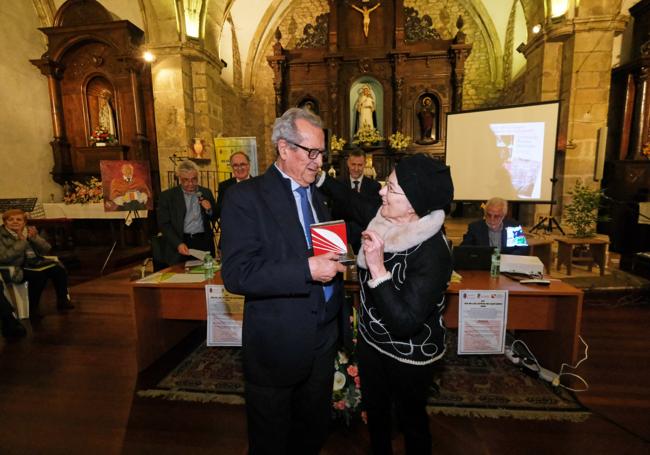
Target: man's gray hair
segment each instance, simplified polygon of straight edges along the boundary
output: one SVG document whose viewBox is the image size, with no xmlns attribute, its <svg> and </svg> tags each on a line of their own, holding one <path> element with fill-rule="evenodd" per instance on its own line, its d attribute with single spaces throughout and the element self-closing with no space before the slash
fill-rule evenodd
<svg viewBox="0 0 650 455">
<path fill-rule="evenodd" d="M 178 166 L 176 170 L 176 174 L 178 175 L 182 173 L 196 172 L 197 174 L 199 173 L 199 169 L 198 167 L 193 161 L 189 160 L 183 160 Z"/>
<path fill-rule="evenodd" d="M 491 198 L 487 201 L 486 202 L 484 206 L 486 211 L 489 207 L 501 208 L 502 209 L 502 213 L 507 213 L 508 209 L 508 204 L 506 200 L 498 197 L 494 197 L 492 198 Z"/>
<path fill-rule="evenodd" d="M 295 107 L 289 109 L 280 117 L 276 119 L 273 128 L 272 137 L 272 141 L 275 146 L 277 146 L 279 140 L 283 139 L 289 142 L 300 143 L 303 139 L 296 126 L 296 121 L 300 119 L 307 121 L 312 125 L 319 128 L 323 128 L 323 123 L 320 117 L 307 110 Z"/>
</svg>

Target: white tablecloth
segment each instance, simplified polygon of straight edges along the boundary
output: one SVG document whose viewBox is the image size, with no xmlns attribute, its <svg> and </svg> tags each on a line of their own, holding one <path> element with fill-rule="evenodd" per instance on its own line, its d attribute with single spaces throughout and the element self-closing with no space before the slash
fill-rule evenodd
<svg viewBox="0 0 650 455">
<path fill-rule="evenodd" d="M 53 203 L 43 203 L 43 207 L 45 214 L 44 218 L 48 219 L 55 218 L 80 219 L 124 219 L 129 212 L 125 211 L 121 211 L 105 212 L 103 203 L 98 203 L 75 204 Z M 148 210 L 142 210 L 137 212 L 139 218 L 147 218 L 148 214 Z"/>
</svg>

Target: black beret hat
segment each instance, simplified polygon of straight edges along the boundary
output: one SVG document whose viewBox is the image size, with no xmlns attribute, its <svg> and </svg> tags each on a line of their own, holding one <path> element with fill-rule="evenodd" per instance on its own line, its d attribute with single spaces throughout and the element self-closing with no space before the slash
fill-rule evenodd
<svg viewBox="0 0 650 455">
<path fill-rule="evenodd" d="M 424 154 L 416 154 L 402 158 L 396 166 L 395 170 L 398 183 L 401 187 L 418 216 L 422 217 L 435 210 L 442 209 L 453 201 L 453 185 L 449 167 L 439 161 Z"/>
</svg>

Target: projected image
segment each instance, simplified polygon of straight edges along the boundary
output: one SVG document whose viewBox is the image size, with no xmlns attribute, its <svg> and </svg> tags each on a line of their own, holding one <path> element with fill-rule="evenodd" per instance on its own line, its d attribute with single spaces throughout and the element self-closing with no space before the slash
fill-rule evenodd
<svg viewBox="0 0 650 455">
<path fill-rule="evenodd" d="M 454 196 L 456 201 L 483 201 L 493 197 L 500 197 L 512 201 L 548 201 L 552 199 L 552 181 L 557 141 L 557 128 L 559 113 L 559 102 L 553 101 L 519 106 L 510 106 L 447 114 L 445 161 L 450 167 L 454 185 Z"/>
<path fill-rule="evenodd" d="M 496 160 L 507 173 L 507 175 L 501 171 L 504 178 L 510 182 L 504 182 L 502 187 L 510 189 L 508 198 L 535 199 L 540 197 L 544 138 L 544 122 L 530 122 L 528 123 L 495 123 L 488 125 L 494 136 L 494 144 L 498 153 Z"/>
</svg>

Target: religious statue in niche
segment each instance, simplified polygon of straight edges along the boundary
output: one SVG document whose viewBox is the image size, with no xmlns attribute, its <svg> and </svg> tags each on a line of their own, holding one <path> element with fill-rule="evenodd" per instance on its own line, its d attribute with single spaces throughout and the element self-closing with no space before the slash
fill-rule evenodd
<svg viewBox="0 0 650 455">
<path fill-rule="evenodd" d="M 100 94 L 98 101 L 99 125 L 110 134 L 114 137 L 116 137 L 116 128 L 114 111 L 111 105 L 112 93 L 107 90 L 103 90 Z"/>
<path fill-rule="evenodd" d="M 433 144 L 437 139 L 437 131 L 436 124 L 438 115 L 436 103 L 431 95 L 425 93 L 421 98 L 418 104 L 417 117 L 420 128 L 420 136 L 416 142 L 417 143 L 423 145 Z"/>
<path fill-rule="evenodd" d="M 94 77 L 88 84 L 86 89 L 88 113 L 89 117 L 89 126 L 91 131 L 90 140 L 94 145 L 103 145 L 118 142 L 118 130 L 115 103 L 115 97 L 113 88 L 110 82 L 104 77 Z"/>
<path fill-rule="evenodd" d="M 376 115 L 376 99 L 373 89 L 367 84 L 363 84 L 358 91 L 358 96 L 355 105 L 356 116 L 355 121 L 355 130 L 354 128 L 355 135 L 362 127 L 371 128 L 376 128 L 377 124 Z"/>
</svg>

